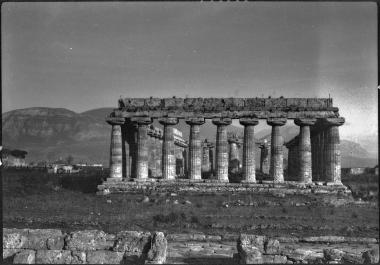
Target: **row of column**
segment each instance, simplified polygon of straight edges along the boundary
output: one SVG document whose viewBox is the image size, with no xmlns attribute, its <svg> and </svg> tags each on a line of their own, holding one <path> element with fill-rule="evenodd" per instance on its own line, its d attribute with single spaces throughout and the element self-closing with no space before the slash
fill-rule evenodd
<svg viewBox="0 0 380 265">
<path fill-rule="evenodd" d="M 291 148 L 289 157 L 292 161 L 288 168 L 293 174 L 298 176 L 299 182 L 308 183 L 312 182 L 312 175 L 319 176 L 326 176 L 326 181 L 340 182 L 340 166 L 339 133 L 338 127 L 344 123 L 344 118 L 325 119 L 323 130 L 313 133 L 313 157 L 312 153 L 310 128 L 315 124 L 316 120 L 311 118 L 295 119 L 295 124 L 300 126 L 297 149 Z M 211 120 L 217 128 L 215 150 L 215 179 L 221 182 L 228 182 L 229 164 L 232 155 L 236 153 L 233 145 L 236 143 L 231 143 L 230 160 L 228 151 L 227 126 L 233 122 L 230 118 L 219 118 Z M 283 165 L 283 141 L 280 131 L 280 127 L 286 124 L 287 118 L 267 118 L 267 124 L 272 126 L 270 152 L 269 174 L 274 182 L 284 182 Z M 242 170 L 243 182 L 255 182 L 255 148 L 254 127 L 259 123 L 257 118 L 241 118 L 240 122 L 244 127 Z M 192 180 L 200 180 L 202 173 L 202 151 L 202 145 L 200 135 L 200 126 L 205 122 L 204 118 L 193 118 L 185 120 L 190 126 L 188 177 Z M 162 147 L 162 178 L 167 180 L 174 179 L 176 175 L 176 160 L 175 156 L 173 128 L 178 122 L 178 118 L 165 118 L 158 121 L 164 126 L 164 131 Z M 148 178 L 148 150 L 147 137 L 148 125 L 153 121 L 148 117 L 144 118 L 138 117 L 131 120 L 137 124 L 136 169 L 136 179 L 143 180 Z M 120 125 L 112 123 L 111 148 L 111 178 L 122 178 L 122 142 Z M 268 145 L 264 143 L 260 148 L 262 157 L 260 167 L 263 173 L 268 164 Z"/>
</svg>

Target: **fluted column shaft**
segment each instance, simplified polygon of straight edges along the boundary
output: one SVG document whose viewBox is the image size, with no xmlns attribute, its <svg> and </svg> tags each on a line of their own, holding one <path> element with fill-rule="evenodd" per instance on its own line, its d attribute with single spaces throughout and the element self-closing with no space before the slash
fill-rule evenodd
<svg viewBox="0 0 380 265">
<path fill-rule="evenodd" d="M 299 161 L 298 181 L 304 183 L 312 183 L 312 163 L 311 150 L 310 127 L 315 123 L 316 119 L 295 119 L 295 124 L 300 126 L 299 143 L 298 157 Z"/>
<path fill-rule="evenodd" d="M 232 173 L 237 173 L 239 170 L 240 165 L 239 156 L 238 143 L 237 139 L 228 139 L 229 149 L 229 172 Z"/>
<path fill-rule="evenodd" d="M 209 152 L 210 164 L 210 170 L 211 174 L 214 174 L 214 167 L 215 169 L 214 164 L 214 148 L 213 146 L 209 148 Z"/>
<path fill-rule="evenodd" d="M 113 179 L 122 181 L 122 133 L 121 126 L 118 124 L 111 124 L 112 126 L 111 136 L 110 153 L 110 178 Z"/>
<path fill-rule="evenodd" d="M 270 172 L 270 176 L 274 182 L 282 182 L 284 181 L 283 170 L 283 139 L 280 133 L 280 126 L 282 126 L 286 123 L 286 119 L 279 118 L 273 119 L 275 118 L 269 118 L 267 121 L 268 125 L 272 126 L 271 141 L 271 157 Z"/>
<path fill-rule="evenodd" d="M 166 119 L 161 119 L 159 122 L 164 125 L 164 131 L 162 151 L 162 173 L 163 179 L 168 179 L 166 180 L 175 179 L 176 165 L 174 138 L 173 130 L 174 126 L 178 123 L 178 119 L 176 118 L 164 118 Z"/>
<path fill-rule="evenodd" d="M 186 123 L 190 125 L 190 129 L 189 150 L 189 169 L 188 173 L 189 175 L 189 179 L 194 180 L 200 180 L 201 178 L 202 156 L 202 145 L 200 137 L 200 125 L 204 124 L 204 118 L 194 118 L 192 119 L 186 120 Z"/>
<path fill-rule="evenodd" d="M 203 147 L 202 158 L 202 173 L 209 173 L 211 169 L 210 166 L 210 152 L 209 147 L 206 143 Z"/>
<path fill-rule="evenodd" d="M 260 154 L 260 172 L 264 174 L 269 174 L 270 163 L 269 156 L 269 148 L 268 144 L 265 143 L 260 146 L 261 151 Z"/>
<path fill-rule="evenodd" d="M 339 128 L 344 122 L 344 118 L 333 118 L 324 120 L 327 126 L 325 132 L 326 136 L 325 149 L 326 147 L 325 156 L 326 154 L 325 161 L 325 167 L 326 167 L 325 171 L 326 181 L 329 182 L 333 182 L 337 184 L 341 184 L 341 166 L 340 145 Z"/>
<path fill-rule="evenodd" d="M 153 134 L 149 136 L 149 164 L 149 168 L 152 177 L 156 177 L 157 176 L 156 167 L 156 162 L 155 160 L 156 156 L 156 152 L 155 139 L 153 135 Z"/>
<path fill-rule="evenodd" d="M 157 150 L 156 155 L 156 170 L 157 176 L 162 176 L 162 153 L 163 145 L 162 134 L 156 137 L 156 146 Z"/>
<path fill-rule="evenodd" d="M 136 179 L 139 180 L 146 180 L 148 177 L 148 167 L 149 161 L 148 144 L 148 125 L 152 122 L 150 118 L 138 118 L 133 120 L 137 125 L 137 150 L 136 173 Z"/>
<path fill-rule="evenodd" d="M 252 183 L 256 182 L 255 167 L 255 147 L 254 128 L 258 123 L 258 119 L 245 119 L 241 118 L 240 122 L 244 127 L 243 151 L 242 165 L 243 181 Z"/>
<path fill-rule="evenodd" d="M 225 119 L 213 119 L 213 124 L 217 125 L 216 144 L 216 157 L 215 174 L 216 179 L 222 182 L 227 182 L 229 181 L 228 176 L 228 153 L 227 130 L 227 126 L 231 124 L 231 119 L 227 118 L 223 118 Z"/>
</svg>

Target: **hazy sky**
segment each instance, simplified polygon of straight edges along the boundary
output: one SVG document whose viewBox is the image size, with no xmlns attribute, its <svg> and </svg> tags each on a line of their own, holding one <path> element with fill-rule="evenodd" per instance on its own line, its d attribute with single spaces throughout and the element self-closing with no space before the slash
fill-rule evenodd
<svg viewBox="0 0 380 265">
<path fill-rule="evenodd" d="M 341 127 L 342 136 L 366 135 L 377 132 L 377 25 L 376 3 L 313 3 L 287 2 L 203 3 L 193 2 L 173 3 L 169 2 L 155 3 L 143 2 L 55 3 L 2 3 L 2 112 L 20 108 L 40 106 L 67 108 L 78 112 L 101 107 L 115 107 L 120 95 L 127 97 L 186 97 L 266 97 L 270 95 L 276 97 L 333 97 L 335 106 L 340 107 L 340 114 L 346 118 L 346 125 Z"/>
</svg>

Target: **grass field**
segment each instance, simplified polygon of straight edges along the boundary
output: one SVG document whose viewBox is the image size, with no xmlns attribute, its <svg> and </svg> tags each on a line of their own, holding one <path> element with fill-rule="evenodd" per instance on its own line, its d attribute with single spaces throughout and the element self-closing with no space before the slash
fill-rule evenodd
<svg viewBox="0 0 380 265">
<path fill-rule="evenodd" d="M 66 231 L 81 229 L 99 229 L 109 232 L 124 230 L 142 230 L 172 232 L 203 232 L 209 234 L 218 234 L 248 232 L 259 234 L 276 235 L 337 235 L 378 237 L 379 220 L 378 195 L 378 176 L 367 175 L 359 176 L 343 176 L 343 182 L 351 188 L 356 200 L 360 199 L 369 203 L 345 206 L 326 206 L 318 196 L 308 197 L 299 195 L 282 198 L 270 195 L 246 194 L 190 194 L 173 196 L 167 193 L 133 194 L 113 194 L 106 196 L 95 196 L 96 187 L 108 175 L 108 171 L 91 171 L 75 175 L 54 175 L 39 171 L 10 169 L 2 169 L 3 199 L 3 227 L 36 228 L 60 228 Z M 143 202 L 144 196 L 149 197 L 149 202 Z"/>
</svg>

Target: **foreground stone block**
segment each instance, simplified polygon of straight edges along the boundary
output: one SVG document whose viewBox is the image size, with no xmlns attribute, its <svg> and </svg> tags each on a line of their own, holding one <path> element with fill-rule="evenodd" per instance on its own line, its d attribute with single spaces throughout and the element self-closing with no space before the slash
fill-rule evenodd
<svg viewBox="0 0 380 265">
<path fill-rule="evenodd" d="M 274 239 L 267 239 L 264 244 L 265 253 L 268 254 L 279 254 L 280 252 L 280 244 L 278 240 Z"/>
<path fill-rule="evenodd" d="M 372 264 L 379 263 L 379 246 L 377 246 L 377 247 L 370 250 L 366 251 L 362 254 L 362 257 L 364 261 L 364 263 L 368 264 L 368 263 Z"/>
<path fill-rule="evenodd" d="M 13 260 L 13 263 L 16 264 L 35 264 L 35 251 L 31 250 L 24 250 L 16 254 Z"/>
<path fill-rule="evenodd" d="M 348 263 L 361 264 L 365 261 L 364 260 L 361 254 L 351 253 L 344 253 L 343 257 L 342 255 L 342 260 L 344 263 Z"/>
<path fill-rule="evenodd" d="M 312 250 L 300 248 L 296 249 L 295 249 L 289 253 L 286 254 L 288 260 L 295 262 L 300 262 L 304 263 L 305 262 L 309 263 L 313 263 L 318 260 L 322 260 L 323 258 L 323 253 L 318 253 Z"/>
<path fill-rule="evenodd" d="M 3 247 L 3 259 L 6 259 L 13 256 L 17 253 L 23 250 L 21 249 L 4 249 Z"/>
<path fill-rule="evenodd" d="M 58 250 L 62 250 L 64 245 L 64 236 L 61 231 L 62 230 L 52 229 L 29 229 L 28 237 L 27 241 L 26 248 L 31 249 L 38 250 L 43 249 Z"/>
<path fill-rule="evenodd" d="M 239 251 L 239 263 L 242 264 L 259 264 L 264 263 L 263 261 L 262 254 L 258 248 L 253 246 L 245 245 L 243 247 L 242 245 Z"/>
<path fill-rule="evenodd" d="M 163 233 L 161 232 L 155 232 L 153 236 L 150 249 L 147 256 L 147 264 L 164 264 L 166 260 L 167 252 L 167 241 Z"/>
<path fill-rule="evenodd" d="M 259 251 L 264 252 L 264 244 L 266 240 L 266 237 L 264 236 L 253 235 L 245 234 L 241 234 L 237 243 L 238 251 L 240 246 L 253 246 L 259 249 Z"/>
<path fill-rule="evenodd" d="M 151 235 L 149 232 L 127 231 L 121 231 L 123 232 L 119 232 L 116 236 L 116 240 L 115 244 L 113 248 L 114 251 L 125 252 L 147 253 L 149 249 L 151 240 Z"/>
<path fill-rule="evenodd" d="M 287 257 L 282 255 L 262 255 L 262 259 L 263 263 L 267 264 L 267 263 L 284 264 L 287 262 Z"/>
<path fill-rule="evenodd" d="M 65 249 L 74 250 L 79 250 L 83 251 L 90 250 L 103 250 L 111 248 L 110 242 L 107 242 L 107 235 L 105 232 L 97 230 L 85 230 L 83 231 L 79 231 L 70 233 L 65 239 L 66 245 Z"/>
<path fill-rule="evenodd" d="M 71 264 L 86 264 L 86 252 L 80 251 L 72 251 L 71 253 L 72 257 Z"/>
<path fill-rule="evenodd" d="M 96 251 L 87 251 L 87 263 L 90 264 L 121 264 L 123 260 L 124 254 L 123 252 L 117 252 L 106 250 L 100 250 Z"/>
<path fill-rule="evenodd" d="M 3 249 L 20 249 L 25 247 L 26 246 L 28 231 L 27 229 L 9 229 L 3 228 Z"/>
<path fill-rule="evenodd" d="M 323 250 L 324 260 L 327 261 L 339 261 L 341 260 L 344 253 L 342 250 L 336 249 L 325 249 Z"/>
<path fill-rule="evenodd" d="M 37 250 L 36 254 L 35 263 L 40 264 L 70 264 L 72 260 L 71 251 L 65 250 Z"/>
</svg>

